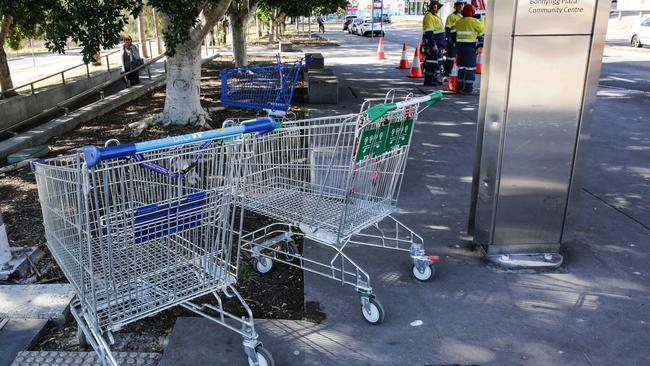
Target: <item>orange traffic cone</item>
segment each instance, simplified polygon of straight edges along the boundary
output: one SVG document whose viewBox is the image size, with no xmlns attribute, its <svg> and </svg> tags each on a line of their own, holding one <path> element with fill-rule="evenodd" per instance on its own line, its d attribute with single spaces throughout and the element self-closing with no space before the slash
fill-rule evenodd
<svg viewBox="0 0 650 366">
<path fill-rule="evenodd" d="M 399 64 L 397 68 L 400 69 L 409 69 L 409 65 L 407 57 L 407 47 L 405 42 L 404 41 L 403 46 L 401 58 Z"/>
<path fill-rule="evenodd" d="M 457 61 L 458 57 L 456 56 L 454 60 L 454 62 L 450 75 L 448 79 L 447 91 L 452 92 L 456 92 L 457 90 L 458 76 L 458 70 Z"/>
<path fill-rule="evenodd" d="M 481 48 L 478 48 L 477 60 L 476 67 L 476 74 L 481 74 L 482 72 L 483 51 L 483 47 L 479 47 Z"/>
<path fill-rule="evenodd" d="M 423 74 L 420 63 L 420 55 L 419 48 L 416 48 L 415 51 L 413 60 L 409 75 L 406 75 L 410 78 L 423 78 Z"/>
<path fill-rule="evenodd" d="M 379 43 L 377 51 L 377 59 L 379 60 L 383 60 L 385 59 L 384 46 L 384 41 L 382 36 L 379 41 Z"/>
<path fill-rule="evenodd" d="M 421 53 L 419 53 L 419 61 L 422 62 L 424 61 L 424 55 Z M 420 49 L 423 43 L 423 41 L 424 40 L 420 39 L 418 47 L 418 49 Z"/>
</svg>

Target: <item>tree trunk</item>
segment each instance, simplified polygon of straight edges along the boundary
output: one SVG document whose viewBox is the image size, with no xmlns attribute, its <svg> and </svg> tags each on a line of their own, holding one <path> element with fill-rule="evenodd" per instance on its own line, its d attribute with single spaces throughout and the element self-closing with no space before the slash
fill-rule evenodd
<svg viewBox="0 0 650 366">
<path fill-rule="evenodd" d="M 233 55 L 236 67 L 248 66 L 247 55 L 247 48 L 246 43 L 247 39 L 246 28 L 248 17 L 240 14 L 230 13 L 229 19 L 232 29 L 232 37 Z"/>
<path fill-rule="evenodd" d="M 167 57 L 167 72 L 166 97 L 164 109 L 161 116 L 162 122 L 166 124 L 191 125 L 208 126 L 209 116 L 200 104 L 200 84 L 201 68 L 200 43 L 197 47 L 177 46 L 176 54 L 172 57 Z"/>
<path fill-rule="evenodd" d="M 138 36 L 141 47 L 142 56 L 145 58 L 149 58 L 149 53 L 147 47 L 147 42 L 145 34 L 144 25 L 144 20 L 143 15 L 145 14 L 141 14 L 139 15 L 137 20 L 138 26 Z"/>
<path fill-rule="evenodd" d="M 14 87 L 10 72 L 6 53 L 4 47 L 4 42 L 5 38 L 9 32 L 10 27 L 13 20 L 13 16 L 5 14 L 2 19 L 0 26 L 0 97 L 6 98 L 17 95 L 17 93 L 13 91 L 9 92 L 3 92 Z"/>
<path fill-rule="evenodd" d="M 155 9 L 152 9 L 153 22 L 155 35 L 156 37 L 157 51 L 157 55 L 163 54 L 162 53 L 162 48 L 161 41 L 160 36 L 161 38 L 160 31 L 158 25 L 157 15 Z"/>
<path fill-rule="evenodd" d="M 209 126 L 210 117 L 202 107 L 200 101 L 201 61 L 201 42 L 217 21 L 223 17 L 230 4 L 230 0 L 222 0 L 216 7 L 206 6 L 199 18 L 199 22 L 193 28 L 188 30 L 189 38 L 183 43 L 176 46 L 175 53 L 173 57 L 167 56 L 167 73 L 165 105 L 163 111 L 158 117 L 158 121 L 165 124 Z M 164 27 L 168 26 L 169 18 L 162 13 Z"/>
<path fill-rule="evenodd" d="M 255 13 L 258 0 L 250 0 L 246 2 L 239 2 L 233 3 L 229 10 L 229 21 L 231 28 L 233 55 L 236 67 L 248 66 L 247 55 L 247 32 L 250 16 Z"/>
</svg>

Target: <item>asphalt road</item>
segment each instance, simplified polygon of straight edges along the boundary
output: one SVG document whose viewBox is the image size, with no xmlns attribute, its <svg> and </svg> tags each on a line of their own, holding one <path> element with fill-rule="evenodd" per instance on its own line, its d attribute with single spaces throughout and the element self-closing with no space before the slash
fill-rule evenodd
<svg viewBox="0 0 650 366">
<path fill-rule="evenodd" d="M 635 49 L 622 42 L 608 42 L 604 52 L 601 79 L 601 86 L 620 88 L 650 92 L 650 47 Z M 405 41 L 408 47 L 409 63 L 413 54 L 413 49 L 419 42 L 421 31 L 415 28 L 399 28 L 388 24 L 385 29 L 385 51 L 398 49 Z M 330 31 L 325 35 L 340 42 L 358 47 L 369 48 L 377 47 L 378 38 L 362 37 L 341 32 L 339 25 L 329 27 Z"/>
</svg>

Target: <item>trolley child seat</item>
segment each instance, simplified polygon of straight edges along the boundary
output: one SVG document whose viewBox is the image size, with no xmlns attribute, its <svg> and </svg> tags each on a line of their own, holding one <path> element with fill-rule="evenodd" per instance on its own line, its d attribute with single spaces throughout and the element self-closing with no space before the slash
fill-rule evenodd
<svg viewBox="0 0 650 366">
<path fill-rule="evenodd" d="M 236 127 L 202 132 L 139 143 L 102 147 L 86 146 L 79 152 L 66 156 L 32 162 L 42 208 L 47 244 L 54 257 L 76 292 L 71 308 L 79 326 L 81 336 L 93 346 L 103 365 L 118 366 L 109 348 L 114 341 L 112 333 L 125 325 L 177 305 L 204 316 L 242 335 L 244 350 L 251 365 L 273 365 L 273 359 L 258 340 L 251 310 L 235 288 L 239 265 L 239 237 L 241 233 L 241 210 L 236 209 L 238 180 L 243 176 L 234 161 L 241 159 L 245 145 L 255 138 L 255 132 L 267 132 L 276 127 L 272 117 L 262 117 Z M 238 299 L 246 312 L 246 317 L 237 316 L 223 309 L 221 294 Z M 195 304 L 192 300 L 207 294 L 213 294 L 219 305 Z"/>
<path fill-rule="evenodd" d="M 274 64 L 265 64 L 225 69 L 221 71 L 222 90 L 221 101 L 225 105 L 246 109 L 262 110 L 273 116 L 284 116 L 289 109 L 299 75 L 303 66 L 311 62 L 311 56 L 292 63 L 283 63 L 279 61 Z"/>
<path fill-rule="evenodd" d="M 391 215 L 396 209 L 407 160 L 414 125 L 423 109 L 442 99 L 440 91 L 420 98 L 408 94 L 397 101 L 395 91 L 390 91 L 381 104 L 371 105 L 377 101 L 366 101 L 358 114 L 284 122 L 282 127 L 251 141 L 251 159 L 245 160 L 246 185 L 239 189 L 245 209 L 270 217 L 277 222 L 245 235 L 242 240 L 242 251 L 249 256 L 255 269 L 261 273 L 269 273 L 275 261 L 295 266 L 354 287 L 361 298 L 363 316 L 369 322 L 375 324 L 383 321 L 384 311 L 371 288 L 369 275 L 342 250 L 349 244 L 393 249 L 409 252 L 412 259 L 412 273 L 418 280 L 425 281 L 432 277 L 437 256 L 425 256 L 423 239 L 412 230 Z M 322 245 L 330 255 L 325 259 L 298 253 L 295 243 L 296 237 L 303 237 Z"/>
</svg>

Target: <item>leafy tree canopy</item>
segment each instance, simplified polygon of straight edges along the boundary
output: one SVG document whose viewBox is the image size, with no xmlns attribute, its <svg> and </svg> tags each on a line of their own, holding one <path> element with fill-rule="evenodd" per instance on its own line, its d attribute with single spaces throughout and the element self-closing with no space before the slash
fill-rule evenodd
<svg viewBox="0 0 650 366">
<path fill-rule="evenodd" d="M 19 42 L 21 38 L 43 36 L 49 50 L 64 53 L 68 37 L 81 46 L 84 62 L 90 62 L 98 50 L 111 48 L 120 43 L 120 35 L 129 19 L 129 15 L 137 17 L 143 9 L 144 0 L 0 0 L 0 15 L 7 14 L 15 16 L 15 30 L 9 38 L 9 42 Z M 201 11 L 210 6 L 217 6 L 222 0 L 147 0 L 147 4 L 162 14 L 167 20 L 165 29 L 163 33 L 168 55 L 173 57 L 177 46 L 189 39 L 191 30 L 198 22 Z"/>
<path fill-rule="evenodd" d="M 120 43 L 120 33 L 128 21 L 128 13 L 137 18 L 142 8 L 142 2 L 138 0 L 51 0 L 52 8 L 48 15 L 48 20 L 44 26 L 46 45 L 50 50 L 61 53 L 65 52 L 66 42 L 69 37 L 76 43 L 81 45 L 84 63 L 90 62 L 96 53 L 102 48 L 110 48 Z"/>
<path fill-rule="evenodd" d="M 339 10 L 340 8 L 345 6 L 349 2 L 346 0 L 302 0 L 298 1 L 294 0 L 263 0 L 263 3 L 266 8 L 270 8 L 277 9 L 288 16 L 294 17 L 295 16 L 307 16 L 314 13 L 333 13 Z"/>
<path fill-rule="evenodd" d="M 42 36 L 43 32 L 43 25 L 51 2 L 46 0 L 19 1 L 15 0 L 0 0 L 0 19 L 7 15 L 13 18 L 8 32 L 5 36 L 5 42 L 13 49 L 19 49 L 21 41 L 28 38 L 38 38 Z"/>
</svg>

